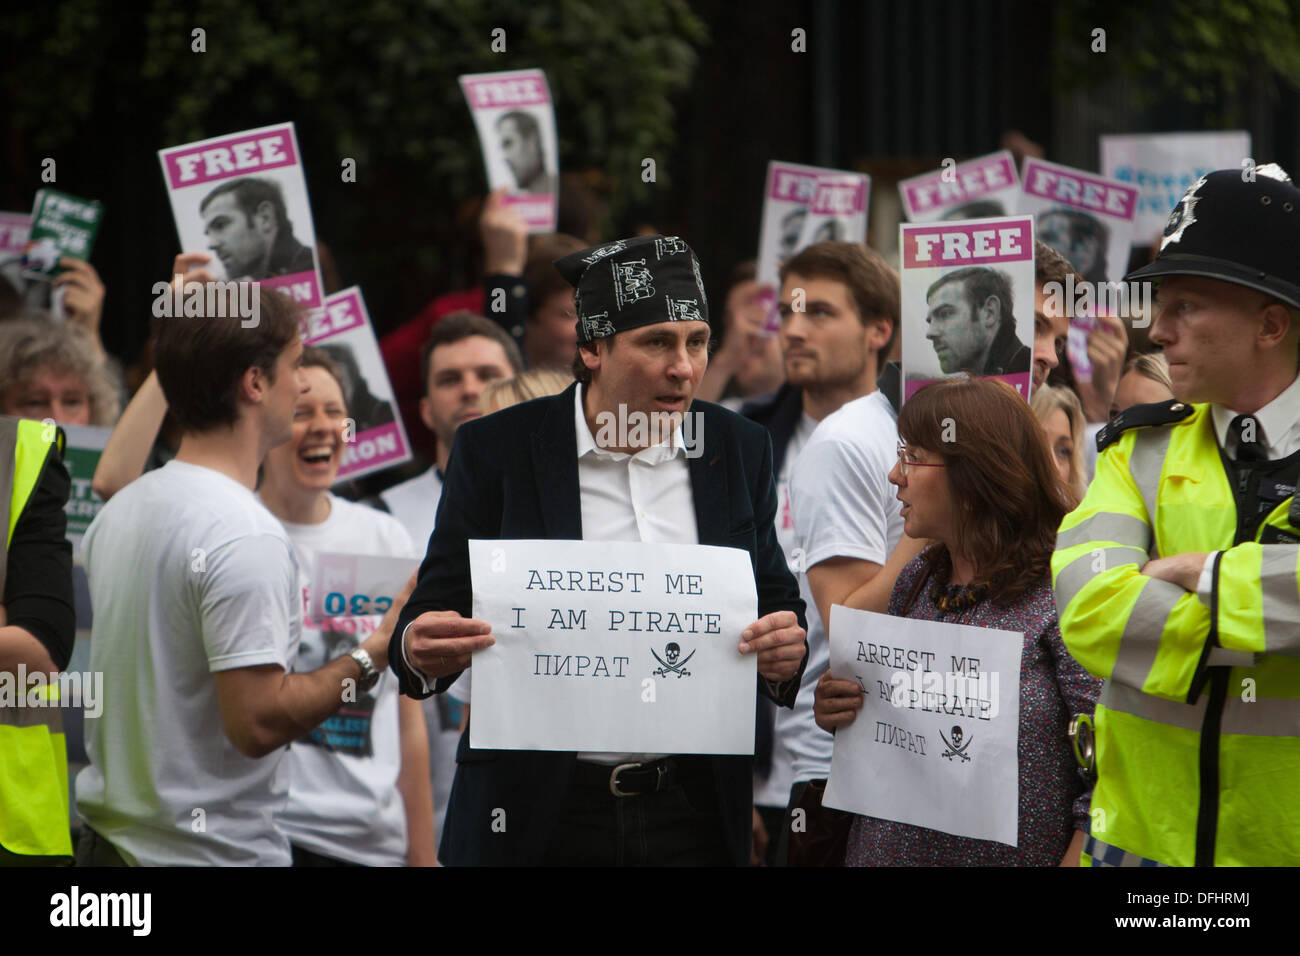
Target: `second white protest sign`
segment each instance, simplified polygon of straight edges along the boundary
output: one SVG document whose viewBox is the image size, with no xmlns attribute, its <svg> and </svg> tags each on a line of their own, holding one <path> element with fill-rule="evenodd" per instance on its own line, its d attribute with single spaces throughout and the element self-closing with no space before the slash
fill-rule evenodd
<svg viewBox="0 0 1300 956">
<path fill-rule="evenodd" d="M 497 644 L 473 656 L 471 744 L 474 748 L 601 752 L 748 754 L 753 752 L 757 656 L 739 654 L 741 631 L 756 619 L 757 599 L 750 556 L 742 550 L 700 545 L 534 540 L 473 540 L 469 542 L 475 617 L 491 624 Z"/>
<path fill-rule="evenodd" d="M 834 605 L 831 612 L 831 675 L 837 679 L 856 680 L 864 690 L 864 704 L 851 724 L 836 731 L 830 774 L 823 801 L 826 806 L 975 839 L 1018 845 L 1020 667 L 1024 635 L 1008 631 L 888 616 Z"/>
</svg>

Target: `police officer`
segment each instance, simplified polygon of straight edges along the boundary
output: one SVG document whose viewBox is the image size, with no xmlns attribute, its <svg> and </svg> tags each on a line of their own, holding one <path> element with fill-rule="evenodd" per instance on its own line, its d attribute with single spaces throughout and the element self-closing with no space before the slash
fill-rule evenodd
<svg viewBox="0 0 1300 956">
<path fill-rule="evenodd" d="M 8 685 L 0 699 L 0 866 L 72 863 L 67 757 L 55 685 L 49 683 L 53 673 L 67 666 L 72 652 L 75 628 L 73 604 L 71 548 L 65 538 L 65 509 L 71 482 L 62 462 L 63 433 L 52 422 L 0 417 L 0 551 L 0 681 Z M 28 678 L 39 671 L 47 679 L 33 682 Z"/>
<path fill-rule="evenodd" d="M 1172 213 L 1156 260 L 1127 278 L 1159 280 L 1150 339 L 1165 350 L 1176 400 L 1127 409 L 1099 434 L 1097 475 L 1081 505 L 1063 520 L 1052 564 L 1063 641 L 1081 665 L 1107 682 L 1096 710 L 1092 821 L 1082 860 L 1085 865 L 1300 865 L 1300 577 L 1300 507 L 1293 496 L 1300 467 L 1300 257 L 1300 192 L 1277 166 L 1214 172 L 1195 182 Z"/>
</svg>

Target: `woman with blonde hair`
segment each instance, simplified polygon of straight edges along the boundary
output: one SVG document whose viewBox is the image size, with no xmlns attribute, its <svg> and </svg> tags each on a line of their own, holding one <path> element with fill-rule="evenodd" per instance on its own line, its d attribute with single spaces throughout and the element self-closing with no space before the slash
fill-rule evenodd
<svg viewBox="0 0 1300 956">
<path fill-rule="evenodd" d="M 1053 462 L 1071 495 L 1071 508 L 1077 505 L 1086 492 L 1088 481 L 1084 453 L 1086 423 L 1079 398 L 1069 388 L 1043 385 L 1035 391 L 1030 404 L 1046 435 Z"/>
<path fill-rule="evenodd" d="M 1174 397 L 1168 363 L 1163 354 L 1158 352 L 1136 355 L 1126 363 L 1116 388 L 1110 411 L 1111 417 L 1135 405 L 1168 401 Z"/>
<path fill-rule="evenodd" d="M 523 371 L 510 378 L 492 381 L 484 387 L 479 400 L 483 413 L 488 414 L 534 399 L 560 393 L 573 382 L 572 374 L 554 369 L 542 367 Z"/>
</svg>

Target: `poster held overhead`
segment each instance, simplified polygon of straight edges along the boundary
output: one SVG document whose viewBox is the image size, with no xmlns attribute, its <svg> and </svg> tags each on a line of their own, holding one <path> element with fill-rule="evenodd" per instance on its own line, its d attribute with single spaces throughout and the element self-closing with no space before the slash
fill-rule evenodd
<svg viewBox="0 0 1300 956">
<path fill-rule="evenodd" d="M 1018 211 L 1019 181 L 1013 156 L 1007 149 L 959 163 L 949 163 L 942 169 L 900 181 L 898 186 L 905 215 L 912 222 L 985 218 L 1009 215 Z"/>
<path fill-rule="evenodd" d="M 350 287 L 327 297 L 322 308 L 305 313 L 302 318 L 301 338 L 304 345 L 320 347 L 335 361 L 344 379 L 343 390 L 354 426 L 351 436 L 345 433 L 344 453 L 337 477 L 339 481 L 353 479 L 406 462 L 412 457 L 411 447 L 400 417 L 395 414 L 396 400 L 359 287 Z"/>
<path fill-rule="evenodd" d="M 161 150 L 159 155 L 183 252 L 210 251 L 214 258 L 207 268 L 217 279 L 254 281 L 287 294 L 305 309 L 319 308 L 324 295 L 305 177 L 293 123 L 284 123 Z"/>
<path fill-rule="evenodd" d="M 1096 315 L 1104 311 L 1112 297 L 1102 294 L 1101 283 L 1121 283 L 1127 273 L 1139 196 L 1137 189 L 1129 184 L 1093 173 L 1030 157 L 1025 159 L 1019 212 L 1034 215 L 1036 237 L 1064 257 L 1093 289 L 1087 299 L 1067 293 L 1062 295 L 1069 317 L 1068 354 L 1076 381 L 1091 381 L 1091 362 L 1087 353 L 1087 338 L 1096 326 Z"/>
<path fill-rule="evenodd" d="M 103 217 L 103 204 L 48 188 L 37 191 L 30 220 L 30 231 L 23 248 L 22 273 L 24 277 L 49 282 L 64 270 L 57 264 L 62 256 L 88 261 Z"/>
<path fill-rule="evenodd" d="M 900 225 L 900 262 L 904 401 L 930 382 L 963 373 L 977 378 L 992 377 L 1008 382 L 1027 400 L 1030 386 L 1034 329 L 1034 240 L 1032 216 L 992 219 Z"/>
<path fill-rule="evenodd" d="M 812 241 L 822 241 L 826 232 L 843 232 L 838 238 L 865 242 L 870 180 L 865 174 L 770 160 L 768 165 L 761 221 L 756 279 L 762 289 L 759 302 L 768 310 L 768 319 L 763 331 L 768 335 L 777 335 L 780 327 L 776 304 L 779 293 L 779 271 L 784 262 Z M 818 182 L 823 183 L 816 215 L 811 213 L 811 204 L 818 193 Z"/>
<path fill-rule="evenodd" d="M 505 186 L 509 190 L 505 203 L 520 212 L 533 234 L 555 232 L 558 212 L 559 154 L 553 105 L 545 73 L 540 69 L 461 75 L 459 81 L 471 111 L 480 142 L 490 192 Z"/>
<path fill-rule="evenodd" d="M 1171 212 L 1196 180 L 1212 171 L 1229 168 L 1244 168 L 1243 164 L 1251 155 L 1251 136 L 1245 131 L 1158 133 L 1110 135 L 1100 135 L 1101 174 L 1135 186 L 1139 192 L 1138 206 L 1134 227 L 1136 244 L 1146 246 L 1161 235 Z"/>
</svg>

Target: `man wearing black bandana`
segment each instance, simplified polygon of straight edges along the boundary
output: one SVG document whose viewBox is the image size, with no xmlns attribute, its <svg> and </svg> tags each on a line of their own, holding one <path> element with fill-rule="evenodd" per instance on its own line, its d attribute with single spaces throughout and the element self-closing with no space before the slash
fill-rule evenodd
<svg viewBox="0 0 1300 956">
<path fill-rule="evenodd" d="M 742 548 L 752 556 L 760 617 L 737 636 L 738 653 L 757 654 L 758 690 L 784 706 L 792 706 L 806 659 L 804 607 L 775 535 L 776 498 L 770 442 L 764 429 L 716 405 L 691 400 L 707 363 L 708 311 L 698 262 L 688 245 L 677 237 L 652 236 L 611 242 L 561 258 L 555 266 L 575 288 L 579 346 L 574 365 L 578 382 L 560 395 L 536 400 L 462 425 L 455 436 L 437 525 L 417 585 L 397 625 L 391 649 L 403 692 L 418 698 L 444 691 L 468 664 L 472 653 L 493 643 L 488 623 L 469 619 L 472 605 L 468 539 L 568 539 L 695 543 Z M 750 858 L 751 757 L 475 750 L 464 733 L 439 856 L 448 865 L 745 865 Z M 644 414 L 660 428 L 642 445 L 616 446 L 596 440 L 601 413 Z M 680 421 L 687 412 L 698 417 L 687 447 Z M 491 822 L 497 809 L 509 820 L 504 832 L 494 832 Z M 635 441 L 636 429 L 616 441 Z"/>
</svg>

